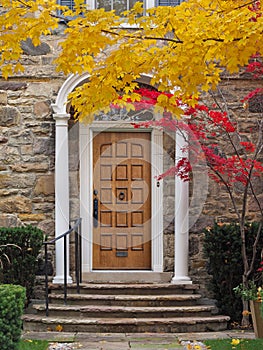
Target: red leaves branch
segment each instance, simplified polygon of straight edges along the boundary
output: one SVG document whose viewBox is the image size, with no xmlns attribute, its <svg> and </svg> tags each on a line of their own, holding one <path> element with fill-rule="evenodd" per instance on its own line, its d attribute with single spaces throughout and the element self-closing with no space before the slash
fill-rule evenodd
<svg viewBox="0 0 263 350">
<path fill-rule="evenodd" d="M 236 125 L 230 119 L 227 113 L 216 110 L 211 110 L 206 106 L 199 104 L 194 107 L 190 107 L 184 112 L 188 118 L 186 123 L 177 120 L 168 115 L 159 120 L 149 121 L 137 123 L 133 123 L 135 128 L 146 127 L 144 128 L 157 127 L 170 131 L 183 130 L 187 130 L 188 138 L 188 147 L 187 151 L 192 154 L 191 161 L 197 162 L 205 157 L 209 168 L 209 174 L 212 179 L 218 183 L 222 183 L 222 179 L 227 186 L 231 187 L 235 183 L 240 183 L 246 186 L 251 179 L 251 171 L 254 178 L 263 175 L 263 167 L 260 162 L 253 158 L 256 147 L 252 142 L 244 141 L 240 140 L 235 148 L 231 142 L 233 155 L 226 156 L 226 154 L 220 150 L 219 142 L 215 144 L 211 144 L 211 140 L 215 141 L 224 138 L 231 140 L 231 135 L 237 133 Z M 162 179 L 167 176 L 178 176 L 184 181 L 189 181 L 192 166 L 186 157 L 182 157 L 175 166 L 171 168 L 159 176 L 158 180 Z M 150 91 L 146 89 L 139 90 L 143 100 L 147 100 L 148 106 L 155 105 L 160 92 Z M 251 157 L 247 156 L 251 153 Z"/>
</svg>

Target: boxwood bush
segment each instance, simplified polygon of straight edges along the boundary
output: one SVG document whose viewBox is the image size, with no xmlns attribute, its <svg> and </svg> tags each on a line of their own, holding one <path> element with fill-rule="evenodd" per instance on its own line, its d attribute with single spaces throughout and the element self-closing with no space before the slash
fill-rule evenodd
<svg viewBox="0 0 263 350">
<path fill-rule="evenodd" d="M 204 248 L 205 255 L 208 259 L 208 271 L 211 276 L 211 280 L 208 287 L 213 293 L 216 300 L 220 312 L 231 317 L 231 321 L 234 322 L 240 323 L 242 316 L 242 306 L 241 297 L 237 296 L 233 289 L 239 285 L 242 281 L 243 267 L 241 252 L 241 239 L 239 229 L 239 225 L 234 223 L 226 224 L 219 224 L 215 223 L 213 227 L 205 231 Z M 246 224 L 246 242 L 248 259 L 251 260 L 252 256 L 253 243 L 257 230 L 259 224 L 255 222 L 251 224 Z M 256 276 L 260 261 L 261 249 L 263 245 L 263 230 L 260 238 L 254 270 L 250 277 L 252 281 Z"/>
<path fill-rule="evenodd" d="M 22 327 L 22 323 L 21 318 L 24 308 L 26 296 L 25 288 L 19 286 L 8 284 L 10 285 L 0 285 L 0 350 L 13 350 L 17 349 L 21 334 Z"/>
<path fill-rule="evenodd" d="M 2 264 L 0 278 L 1 276 L 0 282 L 6 284 L 11 284 L 24 286 L 26 290 L 27 301 L 29 302 L 33 295 L 37 265 L 37 257 L 43 243 L 43 232 L 39 229 L 28 224 L 27 226 L 10 228 L 0 228 L 0 257 Z M 17 245 L 19 248 L 14 247 L 13 244 Z"/>
</svg>

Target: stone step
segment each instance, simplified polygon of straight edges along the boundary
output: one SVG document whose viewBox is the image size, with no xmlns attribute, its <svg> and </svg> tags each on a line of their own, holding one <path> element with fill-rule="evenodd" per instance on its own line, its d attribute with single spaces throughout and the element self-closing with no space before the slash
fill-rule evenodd
<svg viewBox="0 0 263 350">
<path fill-rule="evenodd" d="M 80 286 L 80 294 L 99 294 L 128 295 L 158 295 L 165 294 L 163 295 L 174 294 L 193 294 L 200 288 L 196 285 L 188 284 L 183 285 L 179 285 L 168 283 L 164 283 L 132 284 L 125 284 L 119 283 L 109 284 L 105 284 L 81 283 Z M 53 293 L 63 293 L 63 285 L 50 283 L 49 286 L 49 290 Z M 69 294 L 77 293 L 77 289 L 76 284 L 68 284 L 67 289 Z"/>
<path fill-rule="evenodd" d="M 106 333 L 110 332 L 115 333 L 142 333 L 146 332 L 159 333 L 177 333 L 195 332 L 218 331 L 225 330 L 227 327 L 227 323 L 230 317 L 224 316 L 194 317 L 153 318 L 76 318 L 46 317 L 35 315 L 28 315 L 26 314 L 22 317 L 24 326 L 24 331 L 55 331 L 58 326 L 65 332 L 95 332 Z"/>
<path fill-rule="evenodd" d="M 210 316 L 213 311 L 215 311 L 215 307 L 211 305 L 183 306 L 154 307 L 139 307 L 94 305 L 89 306 L 67 305 L 51 305 L 49 307 L 49 317 L 55 317 L 53 316 L 80 318 L 97 318 L 95 317 L 105 318 L 162 318 L 181 317 Z M 45 305 L 34 305 L 33 307 L 37 312 L 38 315 L 45 315 Z"/>
<path fill-rule="evenodd" d="M 153 307 L 156 306 L 180 306 L 182 305 L 187 306 L 196 305 L 197 301 L 202 298 L 200 294 L 182 294 L 154 295 L 116 295 L 108 294 L 110 295 L 94 294 L 67 294 L 67 304 L 74 305 L 94 305 L 123 306 L 136 306 L 140 307 L 149 306 Z M 64 303 L 64 294 L 58 294 L 52 293 L 50 296 L 50 303 Z"/>
<path fill-rule="evenodd" d="M 131 271 L 127 270 L 123 271 L 118 271 L 111 270 L 109 275 L 109 271 L 102 271 L 82 272 L 82 281 L 88 282 L 92 280 L 92 283 L 100 284 L 111 283 L 109 284 L 118 283 L 132 284 L 144 283 L 142 284 L 149 283 L 170 283 L 173 276 L 173 272 L 164 272 L 142 271 Z"/>
<path fill-rule="evenodd" d="M 64 305 L 63 285 L 50 284 L 49 302 L 49 317 L 46 316 L 44 304 L 34 304 L 23 317 L 24 331 L 39 331 L 56 330 L 57 325 L 66 332 L 97 332 L 130 333 L 157 332 L 161 333 L 178 332 L 199 332 L 225 330 L 230 317 L 215 315 L 216 308 L 210 303 L 202 304 L 203 300 L 199 294 L 197 285 L 176 285 L 168 283 L 134 283 L 130 284 L 116 283 L 105 284 L 82 283 L 80 287 L 80 294 L 77 294 L 76 285 L 68 285 L 67 305 Z"/>
</svg>

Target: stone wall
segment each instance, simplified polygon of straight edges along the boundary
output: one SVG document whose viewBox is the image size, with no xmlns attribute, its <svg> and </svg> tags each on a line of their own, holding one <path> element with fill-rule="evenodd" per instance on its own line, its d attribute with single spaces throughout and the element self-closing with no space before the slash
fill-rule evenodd
<svg viewBox="0 0 263 350">
<path fill-rule="evenodd" d="M 50 105 L 54 102 L 58 91 L 64 79 L 55 72 L 52 62 L 57 52 L 58 38 L 51 36 L 46 39 L 46 43 L 36 48 L 29 42 L 23 44 L 24 52 L 23 63 L 26 71 L 15 77 L 11 77 L 6 81 L 0 78 L 0 127 L 1 131 L 0 142 L 0 210 L 1 214 L 0 221 L 0 226 L 10 226 L 24 224 L 31 224 L 36 225 L 43 230 L 46 235 L 54 236 L 54 147 L 55 143 L 54 122 Z"/>
<path fill-rule="evenodd" d="M 29 223 L 38 226 L 50 238 L 54 236 L 54 187 L 55 127 L 50 103 L 54 103 L 58 92 L 65 79 L 62 74 L 56 72 L 52 63 L 58 51 L 59 35 L 53 35 L 46 38 L 44 44 L 39 47 L 35 48 L 28 42 L 24 44 L 24 52 L 23 63 L 26 71 L 6 81 L 0 78 L 0 215 L 0 226 L 15 226 Z M 203 292 L 209 277 L 206 272 L 206 262 L 202 252 L 203 228 L 212 225 L 214 220 L 229 221 L 233 220 L 234 216 L 228 197 L 219 186 L 210 181 L 208 196 L 198 220 L 191 226 L 190 242 L 190 275 L 194 282 L 200 282 Z M 222 81 L 221 88 L 233 115 L 242 121 L 240 130 L 244 136 L 248 139 L 255 117 L 259 116 L 242 108 L 241 98 L 253 88 L 261 86 L 261 82 L 253 82 L 244 74 L 231 78 L 227 77 Z M 173 271 L 174 255 L 174 182 L 172 178 L 166 178 L 164 189 L 164 263 L 165 271 Z M 79 217 L 79 171 L 78 124 L 70 121 L 69 126 L 70 208 L 71 218 Z M 164 138 L 164 166 L 165 170 L 174 162 L 174 139 L 165 133 Z M 251 210 L 248 217 L 252 220 L 257 220 L 256 206 L 251 203 Z M 257 190 L 263 194 L 263 182 L 258 181 Z M 237 196 L 242 193 L 242 188 L 235 187 Z M 204 97 L 207 102 L 212 103 L 212 99 L 208 95 Z M 263 202 L 263 195 L 258 198 Z M 220 97 L 221 93 L 215 92 Z"/>
</svg>

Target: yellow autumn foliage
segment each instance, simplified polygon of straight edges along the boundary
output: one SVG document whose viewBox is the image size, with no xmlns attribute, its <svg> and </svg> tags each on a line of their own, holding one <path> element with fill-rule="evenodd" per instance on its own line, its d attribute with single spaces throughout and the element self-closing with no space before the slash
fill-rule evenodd
<svg viewBox="0 0 263 350">
<path fill-rule="evenodd" d="M 72 16 L 67 25 L 64 38 L 61 42 L 61 51 L 56 61 L 57 69 L 67 74 L 77 74 L 90 73 L 89 81 L 75 90 L 70 97 L 80 120 L 90 121 L 96 111 L 106 108 L 113 102 L 117 102 L 120 91 L 136 100 L 136 79 L 144 74 L 151 76 L 151 84 L 156 85 L 160 91 L 172 91 L 184 101 L 194 103 L 200 92 L 215 88 L 219 82 L 222 69 L 226 69 L 231 73 L 237 72 L 240 67 L 246 65 L 253 54 L 261 54 L 263 34 L 262 29 L 263 20 L 262 11 L 259 7 L 251 12 L 252 0 L 189 0 L 176 7 L 158 7 L 150 9 L 143 15 L 141 3 L 137 3 L 131 11 L 127 11 L 120 17 L 113 12 L 107 12 L 101 9 L 91 11 L 81 0 L 77 0 L 75 17 L 69 9 L 63 14 Z M 1 0 L 0 31 L 1 54 L 0 59 L 0 67 L 4 78 L 24 68 L 19 64 L 13 62 L 21 59 L 21 41 L 30 37 L 35 45 L 39 44 L 41 35 L 48 35 L 58 24 L 57 10 L 64 10 L 53 0 Z M 159 107 L 168 109 L 176 114 L 180 114 L 180 109 L 167 97 L 159 97 L 158 102 Z"/>
</svg>

